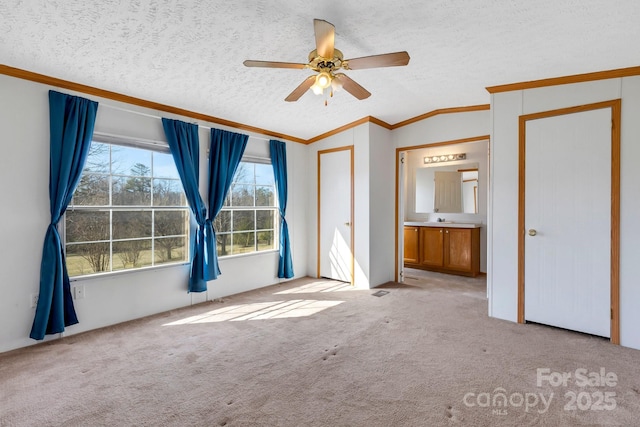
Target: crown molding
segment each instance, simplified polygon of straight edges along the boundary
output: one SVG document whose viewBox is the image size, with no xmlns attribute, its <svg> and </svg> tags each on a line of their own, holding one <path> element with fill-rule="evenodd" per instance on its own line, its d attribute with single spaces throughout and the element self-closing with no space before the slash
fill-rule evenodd
<svg viewBox="0 0 640 427">
<path fill-rule="evenodd" d="M 191 118 L 276 138 L 283 139 L 303 144 L 310 144 L 355 127 L 365 123 L 372 123 L 389 130 L 393 130 L 440 114 L 444 114 L 486 110 L 490 108 L 490 104 L 439 109 L 411 118 L 395 124 L 391 124 L 372 116 L 368 116 L 342 126 L 307 140 L 293 136 L 228 120 L 135 97 L 86 85 L 0 64 L 0 74 L 35 82 L 116 101 Z"/>
<path fill-rule="evenodd" d="M 435 110 L 395 124 L 390 124 L 372 116 L 368 116 L 350 123 L 307 140 L 307 144 L 310 144 L 319 141 L 328 137 L 365 123 L 373 123 L 390 130 L 394 130 L 404 126 L 418 122 L 437 115 L 444 114 L 489 110 L 491 106 L 488 104 L 482 104 L 480 105 L 448 108 Z"/>
<path fill-rule="evenodd" d="M 434 110 L 430 112 L 402 121 L 392 125 L 392 129 L 396 129 L 416 122 L 421 121 L 434 116 L 442 114 L 446 114 L 466 112 L 481 111 L 490 109 L 490 104 L 483 104 L 479 105 L 447 108 Z"/>
<path fill-rule="evenodd" d="M 492 94 L 496 93 L 521 90 L 544 87 L 557 85 L 561 85 L 607 79 L 627 77 L 640 75 L 640 66 L 624 68 L 603 71 L 580 74 L 551 78 L 516 83 L 494 86 L 486 87 L 487 91 Z"/>
<path fill-rule="evenodd" d="M 311 144 L 347 130 L 358 126 L 362 124 L 369 123 L 374 123 L 390 130 L 392 126 L 383 121 L 371 116 L 365 117 L 332 130 L 322 134 L 316 136 L 306 141 L 306 144 Z"/>
<path fill-rule="evenodd" d="M 174 114 L 247 131 L 265 135 L 271 137 L 283 139 L 305 144 L 306 140 L 289 135 L 284 134 L 223 119 L 216 117 L 138 98 L 127 95 L 94 87 L 69 81 L 0 64 L 0 74 L 6 75 L 43 84 L 49 85 L 82 93 L 142 107 Z"/>
</svg>

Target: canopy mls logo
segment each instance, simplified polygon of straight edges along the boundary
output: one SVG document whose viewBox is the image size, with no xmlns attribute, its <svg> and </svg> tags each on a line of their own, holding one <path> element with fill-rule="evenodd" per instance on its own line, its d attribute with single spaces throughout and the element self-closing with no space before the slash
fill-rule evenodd
<svg viewBox="0 0 640 427">
<path fill-rule="evenodd" d="M 542 414 L 547 412 L 555 394 L 551 392 L 548 397 L 541 393 L 524 393 L 514 392 L 507 396 L 507 392 L 503 387 L 495 388 L 492 393 L 485 392 L 476 394 L 472 392 L 466 393 L 463 399 L 464 406 L 471 407 L 492 408 L 492 415 L 508 415 L 508 408 L 511 407 L 517 408 L 524 407 L 525 412 L 535 412 Z"/>
<path fill-rule="evenodd" d="M 608 389 L 618 385 L 618 376 L 612 372 L 607 372 L 603 366 L 599 371 L 590 371 L 585 368 L 579 368 L 571 372 L 552 371 L 548 368 L 537 368 L 536 373 L 536 387 L 543 387 L 563 388 L 576 387 L 583 390 L 567 390 L 564 394 L 565 402 L 564 411 L 589 410 L 593 411 L 614 410 L 617 405 L 615 392 Z M 509 408 L 524 408 L 525 413 L 534 412 L 541 414 L 547 413 L 556 393 L 530 392 L 523 393 L 519 392 L 509 393 L 503 387 L 498 387 L 491 392 L 476 393 L 472 392 L 466 393 L 463 398 L 463 403 L 468 407 L 491 408 L 492 415 L 505 416 L 509 414 Z"/>
</svg>

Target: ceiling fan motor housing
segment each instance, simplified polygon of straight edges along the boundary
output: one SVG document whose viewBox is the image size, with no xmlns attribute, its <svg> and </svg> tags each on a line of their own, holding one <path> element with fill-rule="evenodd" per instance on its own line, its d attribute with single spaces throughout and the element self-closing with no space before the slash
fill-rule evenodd
<svg viewBox="0 0 640 427">
<path fill-rule="evenodd" d="M 334 58 L 326 58 L 318 55 L 317 50 L 314 50 L 309 53 L 309 60 L 308 67 L 313 70 L 318 72 L 325 71 L 331 72 L 338 70 L 343 67 L 343 55 L 341 51 L 337 49 L 334 49 Z"/>
</svg>

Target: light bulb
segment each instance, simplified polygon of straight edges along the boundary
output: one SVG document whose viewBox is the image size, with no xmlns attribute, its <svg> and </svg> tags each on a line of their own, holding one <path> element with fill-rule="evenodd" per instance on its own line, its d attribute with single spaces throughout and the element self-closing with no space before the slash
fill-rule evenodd
<svg viewBox="0 0 640 427">
<path fill-rule="evenodd" d="M 310 87 L 315 95 L 322 95 L 323 93 L 323 88 L 321 87 L 316 84 L 315 84 Z"/>
<path fill-rule="evenodd" d="M 332 79 L 331 75 L 327 72 L 326 71 L 322 71 L 316 76 L 316 80 L 315 85 L 319 86 L 320 88 L 324 89 L 330 86 Z"/>
</svg>

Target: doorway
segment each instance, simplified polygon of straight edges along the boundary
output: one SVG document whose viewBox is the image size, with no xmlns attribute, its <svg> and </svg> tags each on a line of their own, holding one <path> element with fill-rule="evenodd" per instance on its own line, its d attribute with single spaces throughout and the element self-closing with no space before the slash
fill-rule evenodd
<svg viewBox="0 0 640 427">
<path fill-rule="evenodd" d="M 396 150 L 396 187 L 395 202 L 396 206 L 395 273 L 395 280 L 402 283 L 405 279 L 404 264 L 407 256 L 415 258 L 419 254 L 415 253 L 405 254 L 405 239 L 416 239 L 416 231 L 404 229 L 405 219 L 414 216 L 420 221 L 429 221 L 431 217 L 442 217 L 449 220 L 456 218 L 461 222 L 486 223 L 488 176 L 488 147 L 489 135 L 473 137 L 398 148 Z M 476 175 L 471 183 L 470 204 L 473 208 L 472 213 L 462 212 L 453 214 L 445 213 L 432 214 L 418 213 L 416 207 L 425 197 L 431 200 L 432 208 L 436 193 L 426 191 L 416 195 L 416 171 L 422 161 L 422 152 L 432 154 L 451 153 L 469 150 L 469 158 L 463 162 L 450 162 L 458 165 L 459 171 L 465 171 L 464 164 L 469 162 L 480 163 L 481 177 Z M 481 230 L 481 242 L 482 264 L 486 266 L 486 225 Z M 480 182 L 484 181 L 482 190 L 478 193 L 478 177 Z"/>
</svg>

